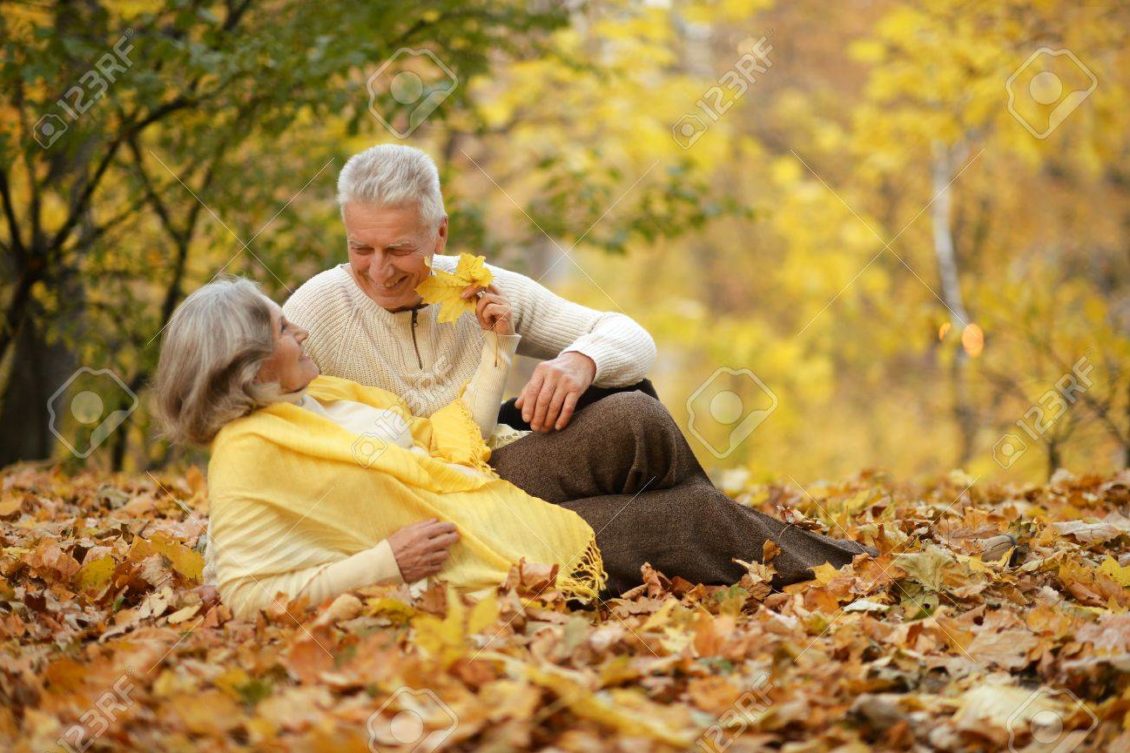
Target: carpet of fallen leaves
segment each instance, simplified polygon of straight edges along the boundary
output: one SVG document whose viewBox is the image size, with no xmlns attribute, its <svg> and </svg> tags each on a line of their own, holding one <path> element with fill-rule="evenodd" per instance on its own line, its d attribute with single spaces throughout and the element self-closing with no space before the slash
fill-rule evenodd
<svg viewBox="0 0 1130 753">
<path fill-rule="evenodd" d="M 882 553 L 838 570 L 825 566 L 813 581 L 771 592 L 772 549 L 737 586 L 704 588 L 645 569 L 645 584 L 631 595 L 575 610 L 545 587 L 545 568 L 518 568 L 497 595 L 472 605 L 437 586 L 414 596 L 404 587 L 372 587 L 321 605 L 278 602 L 254 621 L 236 621 L 200 577 L 208 495 L 202 475 L 67 475 L 48 467 L 19 466 L 2 472 L 0 622 L 0 749 L 18 751 L 349 750 L 756 751 L 1130 751 L 1130 472 L 1106 478 L 1059 473 L 1046 486 L 991 486 L 955 472 L 926 486 L 903 484 L 872 471 L 842 482 L 729 489 L 739 500 L 803 526 L 875 545 Z M 988 554 L 980 556 L 984 542 L 1005 532 L 1016 536 Z"/>
</svg>

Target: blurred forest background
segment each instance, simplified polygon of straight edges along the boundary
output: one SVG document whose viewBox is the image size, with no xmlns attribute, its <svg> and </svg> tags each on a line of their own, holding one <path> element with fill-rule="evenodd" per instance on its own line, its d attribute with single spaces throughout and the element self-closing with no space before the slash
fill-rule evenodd
<svg viewBox="0 0 1130 753">
<path fill-rule="evenodd" d="M 1057 467 L 1108 472 L 1130 463 L 1130 45 L 1130 12 L 1123 3 L 926 1 L 918 2 L 444 2 L 42 2 L 0 2 L 3 49 L 0 154 L 0 464 L 44 456 L 136 471 L 192 459 L 157 439 L 147 394 L 165 322 L 185 295 L 220 272 L 253 276 L 280 302 L 310 276 L 347 258 L 333 187 L 347 156 L 379 141 L 417 144 L 437 158 L 451 218 L 451 252 L 468 251 L 529 275 L 575 301 L 632 315 L 652 332 L 661 351 L 652 381 L 704 462 L 725 480 L 830 478 L 875 466 L 905 477 L 963 468 L 972 476 L 1040 480 Z M 76 373 L 110 386 L 77 393 Z M 513 395 L 531 368 L 527 362 L 512 378 Z"/>
</svg>

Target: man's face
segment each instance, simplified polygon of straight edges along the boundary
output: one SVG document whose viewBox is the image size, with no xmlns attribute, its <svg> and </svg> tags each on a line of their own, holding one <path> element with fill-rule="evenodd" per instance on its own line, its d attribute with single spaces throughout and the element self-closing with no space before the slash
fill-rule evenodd
<svg viewBox="0 0 1130 753">
<path fill-rule="evenodd" d="M 442 253 L 447 241 L 447 218 L 442 220 L 437 230 L 422 224 L 417 205 L 413 204 L 390 207 L 351 202 L 345 205 L 343 215 L 346 230 L 350 265 L 357 284 L 377 304 L 390 311 L 401 310 L 417 305 L 422 300 L 414 289 L 429 276 L 429 264 L 433 253 Z"/>
</svg>

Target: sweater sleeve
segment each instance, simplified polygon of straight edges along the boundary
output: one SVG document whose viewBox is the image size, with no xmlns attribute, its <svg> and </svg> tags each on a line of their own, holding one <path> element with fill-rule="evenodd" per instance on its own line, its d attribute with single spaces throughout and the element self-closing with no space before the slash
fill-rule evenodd
<svg viewBox="0 0 1130 753">
<path fill-rule="evenodd" d="M 470 411 L 485 440 L 490 438 L 497 424 L 499 411 L 506 382 L 515 352 L 519 346 L 521 335 L 499 335 L 491 331 L 485 331 L 479 366 L 463 392 L 461 399 Z"/>
<path fill-rule="evenodd" d="M 527 276 L 487 264 L 497 285 L 510 302 L 514 311 L 516 332 L 523 336 L 517 354 L 543 359 L 553 358 L 564 352 L 578 352 L 591 358 L 596 366 L 594 386 L 615 387 L 630 385 L 644 379 L 656 360 L 656 348 L 653 338 L 643 327 L 626 315 L 615 312 L 601 312 L 562 298 Z"/>
<path fill-rule="evenodd" d="M 247 618 L 253 616 L 257 611 L 268 607 L 278 593 L 282 592 L 292 599 L 306 594 L 311 605 L 319 604 L 326 599 L 354 589 L 385 582 L 404 583 L 389 541 L 385 539 L 375 546 L 335 562 L 268 576 L 245 578 L 221 588 L 221 595 L 237 617 Z M 218 575 L 222 578 L 222 570 Z"/>
</svg>

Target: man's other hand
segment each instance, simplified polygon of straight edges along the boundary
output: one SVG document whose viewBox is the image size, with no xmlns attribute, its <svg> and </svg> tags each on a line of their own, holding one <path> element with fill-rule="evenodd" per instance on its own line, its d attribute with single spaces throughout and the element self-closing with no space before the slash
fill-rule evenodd
<svg viewBox="0 0 1130 753">
<path fill-rule="evenodd" d="M 516 400 L 515 406 L 521 409 L 523 420 L 530 424 L 533 431 L 544 432 L 563 429 L 568 425 L 580 396 L 587 390 L 595 378 L 596 363 L 589 357 L 574 350 L 560 354 L 557 358 L 540 363 Z"/>
</svg>

